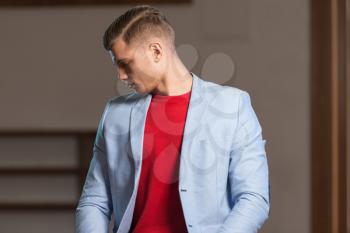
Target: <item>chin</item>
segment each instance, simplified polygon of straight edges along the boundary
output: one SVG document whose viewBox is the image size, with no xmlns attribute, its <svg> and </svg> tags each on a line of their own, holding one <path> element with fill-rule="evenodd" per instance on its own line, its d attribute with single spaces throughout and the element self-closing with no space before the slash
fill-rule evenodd
<svg viewBox="0 0 350 233">
<path fill-rule="evenodd" d="M 145 89 L 141 88 L 136 88 L 133 90 L 142 95 L 148 93 Z"/>
</svg>

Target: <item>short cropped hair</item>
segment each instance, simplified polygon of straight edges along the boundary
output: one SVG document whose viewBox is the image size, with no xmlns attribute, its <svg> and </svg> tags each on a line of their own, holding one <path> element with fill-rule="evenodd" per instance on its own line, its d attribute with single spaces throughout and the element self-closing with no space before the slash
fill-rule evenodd
<svg viewBox="0 0 350 233">
<path fill-rule="evenodd" d="M 124 42 L 128 45 L 135 41 L 143 41 L 150 36 L 162 37 L 168 39 L 172 47 L 174 47 L 175 41 L 175 32 L 163 13 L 159 10 L 155 8 L 148 5 L 141 5 L 133 7 L 120 16 L 114 20 L 111 24 L 106 30 L 103 36 L 103 45 L 106 50 L 111 50 L 116 38 L 122 38 Z"/>
</svg>

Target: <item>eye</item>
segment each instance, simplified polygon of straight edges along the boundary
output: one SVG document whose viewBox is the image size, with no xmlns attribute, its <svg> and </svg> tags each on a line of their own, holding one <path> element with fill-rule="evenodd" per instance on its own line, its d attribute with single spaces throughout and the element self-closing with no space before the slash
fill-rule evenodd
<svg viewBox="0 0 350 233">
<path fill-rule="evenodd" d="M 128 63 L 121 62 L 118 64 L 120 68 L 124 68 L 124 69 L 128 67 Z"/>
</svg>

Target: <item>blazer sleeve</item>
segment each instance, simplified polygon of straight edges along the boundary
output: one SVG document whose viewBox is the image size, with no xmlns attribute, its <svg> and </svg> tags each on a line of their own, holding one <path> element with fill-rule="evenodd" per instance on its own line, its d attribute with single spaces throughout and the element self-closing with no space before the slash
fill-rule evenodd
<svg viewBox="0 0 350 233">
<path fill-rule="evenodd" d="M 104 134 L 104 121 L 110 105 L 110 101 L 108 101 L 105 108 L 97 130 L 96 137 L 94 142 L 92 159 L 91 159 L 89 168 L 80 198 L 76 209 L 75 218 L 75 233 L 108 233 L 109 224 L 113 210 L 107 168 L 106 148 Z"/>
<path fill-rule="evenodd" d="M 235 138 L 232 144 L 233 148 L 230 154 L 229 175 L 228 173 L 230 192 L 230 197 L 233 207 L 229 215 L 220 228 L 219 232 L 224 233 L 256 233 L 261 227 L 269 216 L 270 210 L 270 191 L 268 173 L 268 166 L 265 149 L 266 140 L 262 139 L 262 130 L 251 104 L 250 97 L 247 92 L 242 91 L 238 106 L 237 126 L 235 130 Z"/>
</svg>

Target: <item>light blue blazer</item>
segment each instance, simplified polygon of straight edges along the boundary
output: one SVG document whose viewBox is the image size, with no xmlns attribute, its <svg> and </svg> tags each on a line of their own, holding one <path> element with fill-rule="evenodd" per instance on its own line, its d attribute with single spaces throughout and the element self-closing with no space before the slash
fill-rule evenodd
<svg viewBox="0 0 350 233">
<path fill-rule="evenodd" d="M 245 91 L 232 87 L 220 85 L 206 81 L 191 73 L 193 77 L 192 91 L 186 120 L 180 157 L 179 185 L 178 189 L 187 227 L 189 233 L 253 233 L 258 231 L 269 216 L 270 200 L 268 166 L 265 149 L 266 140 L 262 139 L 262 130 L 251 104 L 249 94 Z M 99 124 L 93 150 L 93 155 L 79 202 L 76 209 L 76 233 L 107 233 L 111 215 L 115 217 L 113 232 L 122 233 L 128 233 L 131 224 L 139 180 L 142 161 L 144 127 L 148 107 L 151 100 L 151 94 L 141 95 L 137 93 L 133 93 L 113 98 L 108 101 Z"/>
</svg>

